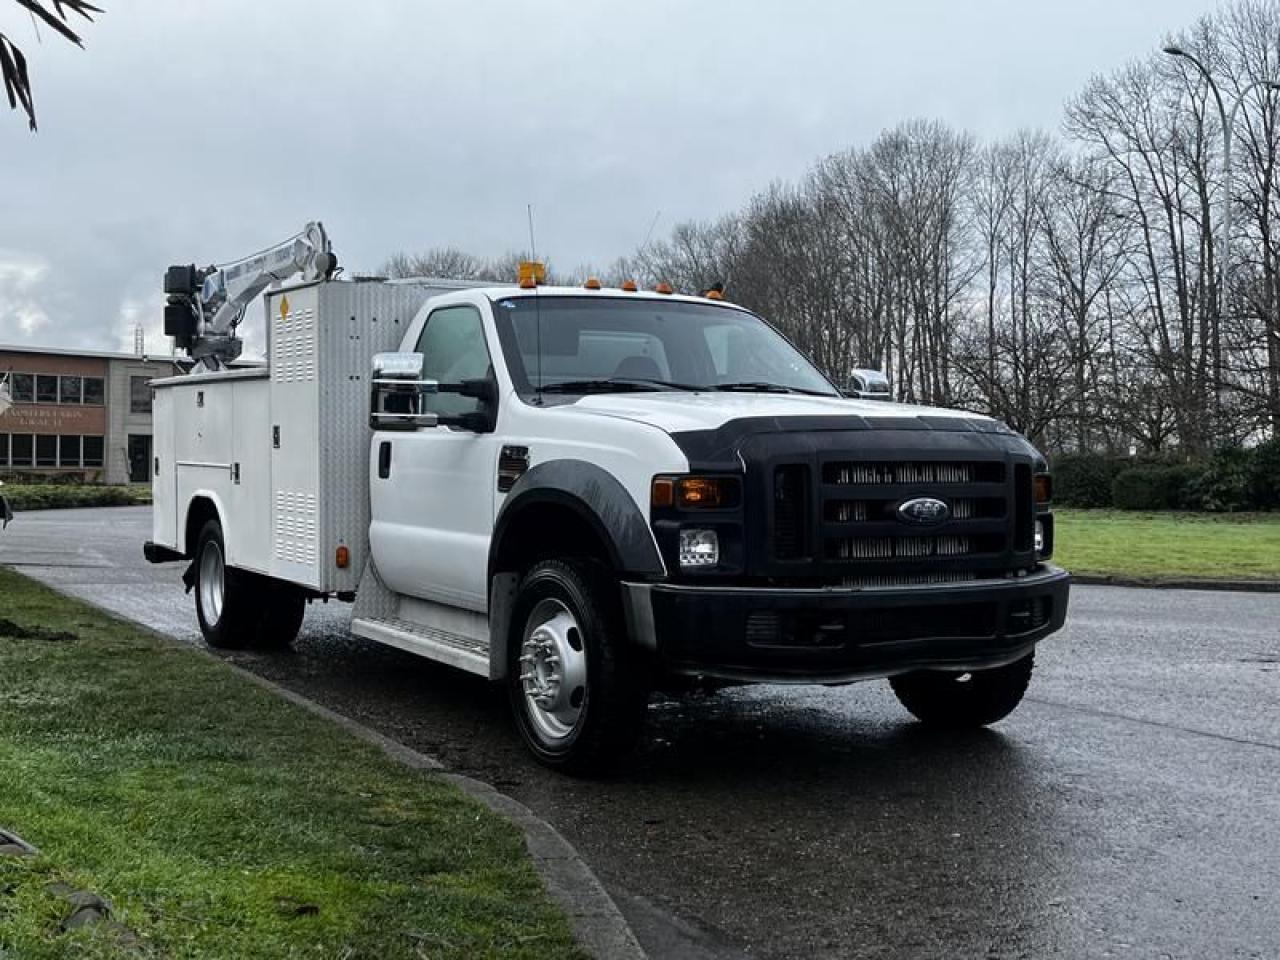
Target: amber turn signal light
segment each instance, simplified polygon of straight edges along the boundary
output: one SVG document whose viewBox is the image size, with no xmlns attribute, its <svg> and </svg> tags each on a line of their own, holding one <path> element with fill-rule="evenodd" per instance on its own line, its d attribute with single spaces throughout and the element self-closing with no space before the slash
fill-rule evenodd
<svg viewBox="0 0 1280 960">
<path fill-rule="evenodd" d="M 674 490 L 675 482 L 672 478 L 654 478 L 651 490 L 651 502 L 653 507 L 671 507 L 674 502 Z"/>
<path fill-rule="evenodd" d="M 740 499 L 740 487 L 738 478 L 732 476 L 716 477 L 687 476 L 683 477 L 658 477 L 653 480 L 651 491 L 651 503 L 653 507 L 677 507 L 683 509 L 711 509 L 736 507 Z"/>
<path fill-rule="evenodd" d="M 1051 502 L 1052 498 L 1052 480 L 1050 474 L 1036 474 L 1033 481 L 1034 499 L 1037 504 L 1046 504 Z"/>
</svg>

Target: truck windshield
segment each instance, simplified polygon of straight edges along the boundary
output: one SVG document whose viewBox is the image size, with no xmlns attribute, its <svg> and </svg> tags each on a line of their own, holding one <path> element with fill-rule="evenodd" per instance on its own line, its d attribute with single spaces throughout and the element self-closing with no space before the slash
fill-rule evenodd
<svg viewBox="0 0 1280 960">
<path fill-rule="evenodd" d="M 547 295 L 496 300 L 494 310 L 499 336 L 511 375 L 519 392 L 589 393 L 664 390 L 770 392 L 838 396 L 838 392 L 794 346 L 757 316 L 735 308 L 690 302 Z"/>
</svg>

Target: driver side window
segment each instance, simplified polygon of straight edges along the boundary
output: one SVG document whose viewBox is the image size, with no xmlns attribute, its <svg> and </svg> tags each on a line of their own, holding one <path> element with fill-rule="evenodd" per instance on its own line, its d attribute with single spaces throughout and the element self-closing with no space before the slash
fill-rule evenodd
<svg viewBox="0 0 1280 960">
<path fill-rule="evenodd" d="M 424 357 L 423 378 L 444 383 L 458 383 L 465 380 L 491 377 L 491 363 L 480 314 L 474 307 L 462 305 L 442 308 L 430 314 L 417 343 L 417 349 Z M 443 415 L 458 415 L 479 411 L 482 401 L 454 394 L 434 394 L 424 398 L 425 410 Z"/>
</svg>

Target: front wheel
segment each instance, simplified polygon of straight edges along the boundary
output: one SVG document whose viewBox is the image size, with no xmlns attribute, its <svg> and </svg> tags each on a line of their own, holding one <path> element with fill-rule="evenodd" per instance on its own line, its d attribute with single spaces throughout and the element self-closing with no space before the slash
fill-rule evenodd
<svg viewBox="0 0 1280 960">
<path fill-rule="evenodd" d="M 995 723 L 1010 714 L 1019 704 L 1027 689 L 1033 670 L 1034 656 L 1033 652 L 1012 663 L 996 668 L 966 672 L 918 671 L 893 677 L 890 681 L 894 692 L 904 707 L 923 723 L 933 726 L 956 729 L 978 727 Z"/>
<path fill-rule="evenodd" d="M 642 725 L 649 692 L 648 666 L 638 652 L 627 645 L 616 585 L 600 565 L 587 560 L 549 561 L 538 563 L 523 578 L 517 596 L 509 654 L 507 686 L 516 724 L 526 744 L 541 763 L 563 771 L 585 773 L 608 767 L 631 749 Z"/>
</svg>

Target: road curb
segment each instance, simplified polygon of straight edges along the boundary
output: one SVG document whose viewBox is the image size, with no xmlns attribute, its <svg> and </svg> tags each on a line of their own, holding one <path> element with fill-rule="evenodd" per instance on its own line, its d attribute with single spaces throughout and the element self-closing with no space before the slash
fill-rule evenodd
<svg viewBox="0 0 1280 960">
<path fill-rule="evenodd" d="M 1198 590 L 1231 592 L 1280 593 L 1280 582 L 1272 581 L 1178 578 L 1159 579 L 1104 575 L 1073 574 L 1071 583 L 1089 586 L 1110 586 L 1160 590 Z"/>
<path fill-rule="evenodd" d="M 193 648 L 258 686 L 343 728 L 353 736 L 379 749 L 402 764 L 440 777 L 520 828 L 525 836 L 526 848 L 550 896 L 568 916 L 577 943 L 589 956 L 603 960 L 646 960 L 647 956 L 617 905 L 576 849 L 552 826 L 515 799 L 499 792 L 491 785 L 463 775 L 449 772 L 440 761 L 394 740 L 381 733 L 235 663 L 200 648 Z"/>
<path fill-rule="evenodd" d="M 602 960 L 647 960 L 647 955 L 616 903 L 574 847 L 551 825 L 522 804 L 482 781 L 449 772 L 439 760 L 409 747 L 377 731 L 204 648 L 188 644 L 144 624 L 137 623 L 91 601 L 64 593 L 53 586 L 36 580 L 43 586 L 170 644 L 178 644 L 217 663 L 259 687 L 342 728 L 356 738 L 384 752 L 389 757 L 409 767 L 441 777 L 520 828 L 525 836 L 526 848 L 549 895 L 568 917 L 576 943 L 588 956 Z"/>
</svg>

